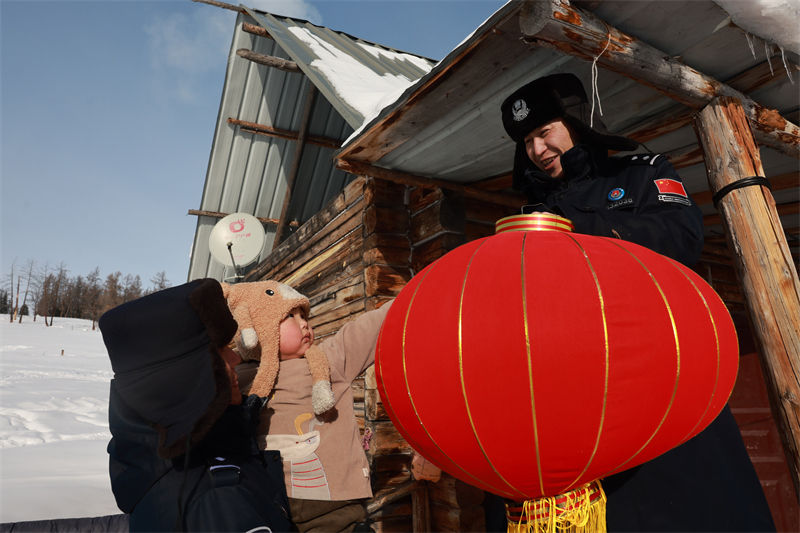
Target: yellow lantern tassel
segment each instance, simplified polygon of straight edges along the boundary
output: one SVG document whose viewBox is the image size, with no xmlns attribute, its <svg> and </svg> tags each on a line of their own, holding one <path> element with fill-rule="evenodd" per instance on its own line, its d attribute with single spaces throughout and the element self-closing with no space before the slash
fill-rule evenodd
<svg viewBox="0 0 800 533">
<path fill-rule="evenodd" d="M 566 493 L 550 497 L 544 497 L 519 503 L 506 501 L 506 510 L 509 533 L 595 533 L 606 532 L 606 496 L 599 481 L 594 481 Z"/>
</svg>

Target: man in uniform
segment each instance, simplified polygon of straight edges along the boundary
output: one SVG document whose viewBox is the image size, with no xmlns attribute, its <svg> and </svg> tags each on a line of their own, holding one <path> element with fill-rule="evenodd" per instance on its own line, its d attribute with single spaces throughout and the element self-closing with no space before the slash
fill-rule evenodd
<svg viewBox="0 0 800 533">
<path fill-rule="evenodd" d="M 516 145 L 513 173 L 513 187 L 527 194 L 531 210 L 552 211 L 571 220 L 577 233 L 624 239 L 651 249 L 691 267 L 698 260 L 703 246 L 703 224 L 701 211 L 687 193 L 676 171 L 663 155 L 646 153 L 609 158 L 608 150 L 631 151 L 638 148 L 638 142 L 609 132 L 598 117 L 590 117 L 591 107 L 579 78 L 571 74 L 556 74 L 533 81 L 514 92 L 501 105 L 503 126 Z M 768 505 L 730 409 L 726 406 L 717 419 L 693 439 L 642 465 L 601 480 L 607 496 L 607 521 L 608 531 L 776 531 Z M 487 515 L 487 529 L 493 530 L 492 518 Z"/>
</svg>

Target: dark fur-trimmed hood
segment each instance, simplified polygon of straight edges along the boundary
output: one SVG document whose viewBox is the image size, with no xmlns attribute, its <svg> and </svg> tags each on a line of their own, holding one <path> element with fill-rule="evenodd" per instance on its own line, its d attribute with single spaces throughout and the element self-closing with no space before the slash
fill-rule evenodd
<svg viewBox="0 0 800 533">
<path fill-rule="evenodd" d="M 187 437 L 191 435 L 191 445 L 199 442 L 224 412 L 231 400 L 231 389 L 225 363 L 217 350 L 230 342 L 237 330 L 237 325 L 229 310 L 219 282 L 213 279 L 202 279 L 154 293 L 114 308 L 101 317 L 99 323 L 112 365 L 115 387 L 124 402 L 152 425 L 159 433 L 158 454 L 165 458 L 173 458 L 186 452 Z"/>
</svg>

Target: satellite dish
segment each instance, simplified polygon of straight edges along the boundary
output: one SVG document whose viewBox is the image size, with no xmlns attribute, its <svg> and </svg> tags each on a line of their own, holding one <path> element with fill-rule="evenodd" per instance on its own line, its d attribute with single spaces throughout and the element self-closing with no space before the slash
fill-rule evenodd
<svg viewBox="0 0 800 533">
<path fill-rule="evenodd" d="M 255 217 L 246 213 L 234 213 L 224 217 L 216 223 L 209 237 L 209 250 L 214 259 L 225 266 L 233 268 L 235 273 L 234 282 L 238 281 L 244 277 L 240 272 L 240 268 L 250 264 L 258 258 L 264 247 L 266 236 L 262 223 Z"/>
</svg>

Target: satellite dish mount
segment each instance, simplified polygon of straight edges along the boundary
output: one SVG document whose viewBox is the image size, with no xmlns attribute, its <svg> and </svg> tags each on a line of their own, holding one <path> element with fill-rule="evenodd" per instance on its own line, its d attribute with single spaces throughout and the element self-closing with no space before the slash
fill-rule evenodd
<svg viewBox="0 0 800 533">
<path fill-rule="evenodd" d="M 233 268 L 235 275 L 231 278 L 225 278 L 223 281 L 237 283 L 244 279 L 243 268 L 257 259 L 260 255 L 265 244 L 266 236 L 262 223 L 254 216 L 244 213 L 233 213 L 223 218 L 214 226 L 209 237 L 209 249 L 213 258 L 224 266 Z"/>
</svg>

